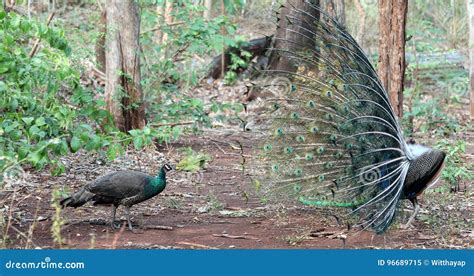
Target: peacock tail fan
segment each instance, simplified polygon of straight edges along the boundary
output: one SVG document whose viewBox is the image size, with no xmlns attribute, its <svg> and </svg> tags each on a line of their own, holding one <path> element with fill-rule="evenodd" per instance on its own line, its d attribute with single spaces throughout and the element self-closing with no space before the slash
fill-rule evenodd
<svg viewBox="0 0 474 276">
<path fill-rule="evenodd" d="M 371 227 L 377 232 L 384 232 L 391 223 L 403 193 L 403 186 L 408 169 L 410 152 L 404 139 L 398 121 L 390 104 L 388 94 L 382 86 L 374 68 L 358 44 L 342 26 L 318 7 L 306 2 L 310 7 L 309 11 L 292 6 L 286 7 L 290 10 L 281 20 L 287 20 L 285 37 L 275 38 L 285 43 L 276 44 L 285 46 L 269 49 L 279 58 L 286 59 L 294 70 L 264 70 L 262 78 L 255 85 L 266 90 L 264 117 L 267 123 L 261 130 L 264 137 L 253 163 L 254 180 L 263 196 L 268 199 L 298 201 L 304 204 L 329 208 L 342 208 L 358 218 L 357 225 L 364 228 Z"/>
</svg>

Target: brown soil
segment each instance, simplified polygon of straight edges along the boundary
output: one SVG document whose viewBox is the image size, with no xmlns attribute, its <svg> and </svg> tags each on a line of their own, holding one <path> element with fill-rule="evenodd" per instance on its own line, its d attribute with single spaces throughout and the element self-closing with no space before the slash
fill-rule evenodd
<svg viewBox="0 0 474 276">
<path fill-rule="evenodd" d="M 302 206 L 263 205 L 254 194 L 249 180 L 241 171 L 242 153 L 238 143 L 242 144 L 245 157 L 252 145 L 251 136 L 242 134 L 222 135 L 217 133 L 206 136 L 182 139 L 180 143 L 156 150 L 147 149 L 146 153 L 131 151 L 118 163 L 102 164 L 99 155 L 75 154 L 67 175 L 62 177 L 52 177 L 45 173 L 25 172 L 30 185 L 4 192 L 1 196 L 8 209 L 9 218 L 8 235 L 5 246 L 13 248 L 58 248 L 264 248 L 464 248 L 473 246 L 472 218 L 468 216 L 473 212 L 472 197 L 467 193 L 457 193 L 449 195 L 456 198 L 447 201 L 469 203 L 463 208 L 445 208 L 433 205 L 429 196 L 422 201 L 423 207 L 421 214 L 411 229 L 404 230 L 396 223 L 384 235 L 376 235 L 370 231 L 349 230 L 314 209 Z M 115 170 L 119 167 L 137 168 L 149 172 L 159 167 L 161 162 L 153 160 L 164 157 L 158 153 L 164 151 L 166 159 L 176 162 L 178 156 L 176 148 L 188 147 L 211 154 L 213 159 L 202 174 L 174 172 L 168 176 L 169 184 L 163 193 L 132 208 L 132 220 L 135 226 L 133 233 L 126 228 L 122 209 L 117 213 L 123 224 L 121 229 L 113 230 L 105 224 L 110 218 L 110 209 L 106 207 L 85 206 L 77 209 L 68 208 L 62 212 L 61 216 L 65 223 L 61 232 L 64 243 L 60 246 L 54 242 L 51 233 L 53 219 L 55 211 L 50 202 L 52 190 L 59 187 L 74 190 L 99 175 Z M 447 212 L 449 219 L 447 223 L 439 212 Z"/>
</svg>

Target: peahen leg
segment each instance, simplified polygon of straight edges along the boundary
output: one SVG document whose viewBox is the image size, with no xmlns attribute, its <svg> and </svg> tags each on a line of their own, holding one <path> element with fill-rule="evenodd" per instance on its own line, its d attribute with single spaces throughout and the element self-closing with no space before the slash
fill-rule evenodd
<svg viewBox="0 0 474 276">
<path fill-rule="evenodd" d="M 130 218 L 130 207 L 128 206 L 124 207 L 126 208 L 126 212 L 127 220 L 129 228 L 129 230 L 133 231 L 133 230 Z"/>
<path fill-rule="evenodd" d="M 117 207 L 116 205 L 112 205 L 112 215 L 111 226 L 114 230 L 115 228 L 115 223 L 116 211 Z"/>
<path fill-rule="evenodd" d="M 418 202 L 417 198 L 413 198 L 415 199 L 410 199 L 410 200 L 412 203 L 414 208 L 414 212 L 413 213 L 406 224 L 403 226 L 401 227 L 404 229 L 410 228 L 411 224 L 417 215 L 420 209 L 420 206 Z"/>
</svg>

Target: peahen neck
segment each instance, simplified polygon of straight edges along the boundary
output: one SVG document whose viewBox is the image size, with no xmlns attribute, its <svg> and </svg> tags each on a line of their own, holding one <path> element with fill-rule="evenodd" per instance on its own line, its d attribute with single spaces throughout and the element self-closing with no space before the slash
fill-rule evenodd
<svg viewBox="0 0 474 276">
<path fill-rule="evenodd" d="M 153 188 L 154 192 L 161 192 L 166 186 L 166 172 L 164 168 L 161 168 L 159 172 L 156 177 L 153 178 L 151 182 L 150 182 Z"/>
</svg>

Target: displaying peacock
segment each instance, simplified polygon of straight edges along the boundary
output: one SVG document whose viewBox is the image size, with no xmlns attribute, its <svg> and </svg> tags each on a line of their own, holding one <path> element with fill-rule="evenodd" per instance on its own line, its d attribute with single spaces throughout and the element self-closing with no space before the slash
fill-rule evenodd
<svg viewBox="0 0 474 276">
<path fill-rule="evenodd" d="M 125 206 L 128 225 L 130 230 L 133 230 L 130 218 L 130 207 L 138 203 L 142 202 L 155 196 L 162 192 L 166 186 L 166 173 L 172 169 L 171 165 L 165 164 L 161 168 L 157 176 L 152 176 L 142 172 L 126 170 L 114 172 L 101 177 L 83 187 L 78 191 L 70 196 L 60 201 L 62 207 L 72 207 L 76 208 L 81 206 L 90 201 L 94 202 L 94 205 L 112 205 L 112 215 L 111 226 L 114 227 L 116 210 L 119 205 Z"/>
<path fill-rule="evenodd" d="M 266 90 L 264 100 L 267 111 L 264 117 L 267 123 L 262 129 L 264 139 L 253 167 L 258 176 L 255 182 L 264 196 L 278 201 L 297 200 L 304 204 L 334 209 L 357 219 L 356 225 L 365 228 L 371 227 L 378 233 L 384 232 L 392 222 L 402 199 L 409 199 L 416 209 L 407 224 L 411 223 L 419 209 L 417 198 L 428 186 L 436 181 L 444 163 L 445 154 L 438 150 L 405 142 L 398 120 L 390 104 L 388 94 L 382 86 L 374 68 L 358 44 L 342 26 L 318 7 L 311 5 L 310 11 L 288 6 L 289 11 L 279 20 L 286 20 L 286 37 L 275 38 L 285 43 L 275 43 L 282 46 L 271 49 L 274 55 L 286 60 L 292 69 L 264 70 L 264 80 L 255 85 Z"/>
</svg>

